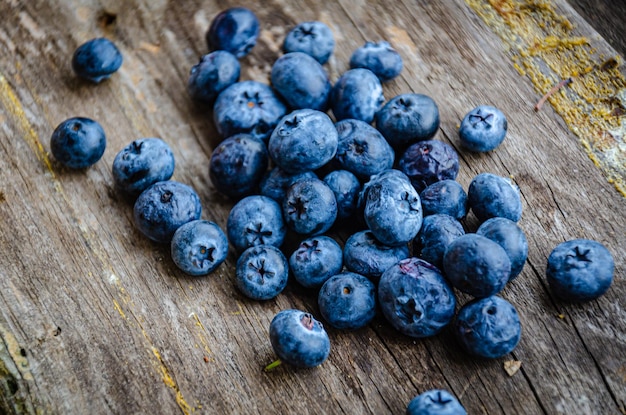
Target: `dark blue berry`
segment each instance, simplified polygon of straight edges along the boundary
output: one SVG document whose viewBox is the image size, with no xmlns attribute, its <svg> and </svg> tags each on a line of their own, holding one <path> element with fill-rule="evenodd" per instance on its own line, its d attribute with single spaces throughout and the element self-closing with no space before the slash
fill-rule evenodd
<svg viewBox="0 0 626 415">
<path fill-rule="evenodd" d="M 372 42 L 368 41 L 362 46 L 354 51 L 351 56 L 349 64 L 351 69 L 358 68 L 365 68 L 371 71 L 383 82 L 390 80 L 396 77 L 401 73 L 403 66 L 403 61 L 399 53 L 386 41 Z"/>
<path fill-rule="evenodd" d="M 445 214 L 433 214 L 425 217 L 421 228 L 413 243 L 414 251 L 417 256 L 443 270 L 443 262 L 445 251 L 454 240 L 465 234 L 463 227 L 457 219 Z"/>
<path fill-rule="evenodd" d="M 423 190 L 420 194 L 423 210 L 425 216 L 435 214 L 446 214 L 458 219 L 462 219 L 467 215 L 469 208 L 467 195 L 462 186 L 454 180 L 449 179 L 445 179 L 431 184 Z"/>
<path fill-rule="evenodd" d="M 277 59 L 272 67 L 270 76 L 272 86 L 284 100 L 291 109 L 303 109 L 307 108 L 322 111 L 326 111 L 328 104 L 328 100 L 331 88 L 331 84 L 325 69 L 311 56 L 301 52 L 292 52 L 284 55 Z"/>
<path fill-rule="evenodd" d="M 342 268 L 342 250 L 339 244 L 333 239 L 327 236 L 316 236 L 303 240 L 289 258 L 289 266 L 292 273 L 297 282 L 303 286 L 309 288 L 319 288 L 328 278 L 339 273 Z"/>
<path fill-rule="evenodd" d="M 382 85 L 376 75 L 367 69 L 358 68 L 346 71 L 337 81 L 331 90 L 330 101 L 330 105 L 333 113 L 337 121 L 345 119 L 355 119 L 370 123 L 374 120 L 376 112 L 382 107 L 384 100 Z"/>
<path fill-rule="evenodd" d="M 230 52 L 238 58 L 242 58 L 248 54 L 256 44 L 260 31 L 260 27 L 258 19 L 252 11 L 246 8 L 240 7 L 234 7 L 223 11 L 214 17 L 206 34 L 206 39 L 208 47 L 210 51 L 219 50 L 224 50 Z"/>
<path fill-rule="evenodd" d="M 508 128 L 506 116 L 498 109 L 491 106 L 481 105 L 467 113 L 461 123 L 459 130 L 459 136 L 461 145 L 468 150 L 476 152 L 485 152 L 493 150 L 501 144 L 505 137 Z"/>
<path fill-rule="evenodd" d="M 509 179 L 489 173 L 482 173 L 474 177 L 470 184 L 468 190 L 468 202 L 471 209 L 481 222 L 493 217 L 504 217 L 516 222 L 521 218 L 522 210 L 521 195 L 518 187 Z"/>
<path fill-rule="evenodd" d="M 280 205 L 274 200 L 268 197 L 257 195 L 252 195 L 242 199 L 233 206 L 229 214 L 227 221 L 227 233 L 230 243 L 240 252 L 252 246 L 263 245 L 271 245 L 280 247 L 284 241 L 286 229 L 282 214 Z"/>
<path fill-rule="evenodd" d="M 486 237 L 499 244 L 507 253 L 511 262 L 511 271 L 509 281 L 515 278 L 521 271 L 524 265 L 528 255 L 528 245 L 526 237 L 524 233 L 517 223 L 505 218 L 498 217 L 489 219 L 481 224 L 475 233 Z"/>
<path fill-rule="evenodd" d="M 365 326 L 371 322 L 376 313 L 376 288 L 373 282 L 361 275 L 351 272 L 345 272 L 333 276 L 326 281 L 322 286 L 318 295 L 318 304 L 322 317 L 332 326 L 338 329 L 357 329 Z"/>
<path fill-rule="evenodd" d="M 187 274 L 197 276 L 206 275 L 212 272 L 225 261 L 228 253 L 228 241 L 225 234 L 219 226 L 213 222 L 202 220 L 195 220 L 186 223 L 179 227 L 174 234 L 171 243 L 171 257 L 176 266 Z"/>
<path fill-rule="evenodd" d="M 409 403 L 407 407 L 406 415 L 467 415 L 466 411 L 457 399 L 449 391 L 438 389 L 433 389 L 422 393 L 414 397 Z"/>
<path fill-rule="evenodd" d="M 338 209 L 337 216 L 338 219 L 346 219 L 352 217 L 356 211 L 358 197 L 361 190 L 361 184 L 355 175 L 346 170 L 336 170 L 331 172 L 322 179 L 328 185 L 335 195 Z"/>
<path fill-rule="evenodd" d="M 318 235 L 327 231 L 335 222 L 337 215 L 337 203 L 333 191 L 322 181 L 318 179 L 303 179 L 297 181 L 288 189 L 282 205 L 285 221 L 288 227 L 297 233 L 305 235 Z"/>
<path fill-rule="evenodd" d="M 114 43 L 105 38 L 96 38 L 86 42 L 77 48 L 72 57 L 72 68 L 76 75 L 82 78 L 98 83 L 108 78 L 122 66 L 123 58 L 119 50 Z"/>
<path fill-rule="evenodd" d="M 459 169 L 459 160 L 458 155 L 454 148 L 446 143 L 438 140 L 427 140 L 413 144 L 406 149 L 399 161 L 399 169 L 409 177 L 414 187 L 420 192 L 430 185 L 438 181 L 449 179 L 452 180 L 456 179 Z"/>
<path fill-rule="evenodd" d="M 389 268 L 397 263 L 401 260 L 409 257 L 409 250 L 408 245 L 403 245 L 392 247 L 383 244 L 376 239 L 371 231 L 367 230 L 357 232 L 349 237 L 344 246 L 343 257 L 345 266 L 348 270 L 365 276 L 377 284 L 381 275 Z"/>
<path fill-rule="evenodd" d="M 240 256 L 236 265 L 236 284 L 238 288 L 246 297 L 256 300 L 268 300 L 273 298 L 282 292 L 286 285 L 288 280 L 288 264 L 286 259 L 282 252 L 277 247 L 270 245 L 258 245 L 247 248 Z"/>
<path fill-rule="evenodd" d="M 198 64 L 195 65 L 191 68 L 187 86 L 189 94 L 193 99 L 210 104 L 214 102 L 218 95 L 222 91 L 239 80 L 240 74 L 240 64 L 236 57 L 230 52 L 220 50 L 215 51 L 203 56 Z"/>
<path fill-rule="evenodd" d="M 300 23 L 290 30 L 285 39 L 283 45 L 283 49 L 284 53 L 297 52 L 305 53 L 311 56 L 321 64 L 325 64 L 332 54 L 335 46 L 335 42 L 333 34 L 329 27 L 325 24 L 319 21 L 309 21 Z"/>
<path fill-rule="evenodd" d="M 280 203 L 281 203 L 285 196 L 287 190 L 292 184 L 301 179 L 310 178 L 317 178 L 317 175 L 311 171 L 307 171 L 299 173 L 289 173 L 277 166 L 276 166 L 266 173 L 260 183 L 260 191 L 262 195 L 269 197 Z"/>
<path fill-rule="evenodd" d="M 50 144 L 51 151 L 56 160 L 67 167 L 75 169 L 80 169 L 88 167 L 98 162 L 104 153 L 106 146 L 106 137 L 104 131 L 98 122 L 88 118 L 77 117 L 68 119 L 59 124 L 54 131 L 51 137 Z"/>
</svg>

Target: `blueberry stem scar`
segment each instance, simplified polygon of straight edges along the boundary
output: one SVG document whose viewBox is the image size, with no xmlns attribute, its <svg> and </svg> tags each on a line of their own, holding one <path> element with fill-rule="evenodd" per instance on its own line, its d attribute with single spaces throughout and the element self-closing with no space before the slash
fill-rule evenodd
<svg viewBox="0 0 626 415">
<path fill-rule="evenodd" d="M 266 366 L 265 366 L 264 370 L 265 372 L 269 372 L 273 370 L 282 364 L 282 360 L 278 359 L 274 361 Z"/>
</svg>

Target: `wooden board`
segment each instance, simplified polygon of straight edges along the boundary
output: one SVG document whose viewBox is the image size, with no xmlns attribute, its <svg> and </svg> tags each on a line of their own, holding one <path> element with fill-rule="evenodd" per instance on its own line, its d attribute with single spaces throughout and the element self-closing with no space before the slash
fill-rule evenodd
<svg viewBox="0 0 626 415">
<path fill-rule="evenodd" d="M 101 414 L 300 413 L 403 413 L 411 397 L 432 387 L 450 389 L 471 413 L 626 414 L 626 232 L 626 202 L 587 155 L 574 134 L 548 104 L 538 114 L 532 108 L 542 93 L 515 69 L 502 39 L 463 1 L 273 1 L 265 2 L 130 0 L 31 1 L 6 0 L 0 3 L 0 396 L 0 413 Z M 462 152 L 459 182 L 466 188 L 474 175 L 486 171 L 512 177 L 522 191 L 524 211 L 520 224 L 529 239 L 530 251 L 524 270 L 501 294 L 521 312 L 523 338 L 511 356 L 491 361 L 472 359 L 460 351 L 449 330 L 431 339 L 416 340 L 397 334 L 380 316 L 366 328 L 351 333 L 329 329 L 333 348 L 329 360 L 314 370 L 283 367 L 267 374 L 261 369 L 275 358 L 268 340 L 268 324 L 279 309 L 297 307 L 318 314 L 315 295 L 292 284 L 277 299 L 261 303 L 247 300 L 233 287 L 235 252 L 212 276 L 194 279 L 179 272 L 169 258 L 168 247 L 149 242 L 132 225 L 132 206 L 119 197 L 112 186 L 111 165 L 116 152 L 135 138 L 157 136 L 171 143 L 177 162 L 174 179 L 194 186 L 203 201 L 203 217 L 224 226 L 232 202 L 216 192 L 208 177 L 208 158 L 219 140 L 211 121 L 210 109 L 192 104 L 185 89 L 189 69 L 206 50 L 203 36 L 213 15 L 234 4 L 253 8 L 264 26 L 258 46 L 242 62 L 242 78 L 266 81 L 286 31 L 299 21 L 319 19 L 331 26 L 338 47 L 327 68 L 333 81 L 345 70 L 351 52 L 367 40 L 389 39 L 405 60 L 403 76 L 385 85 L 386 98 L 409 91 L 428 94 L 438 102 L 442 122 L 437 138 L 458 147 L 456 128 L 465 112 L 485 102 L 500 107 L 509 119 L 509 135 L 502 146 L 487 155 Z M 548 254 L 560 241 L 586 237 L 603 242 L 615 257 L 615 283 L 599 301 L 575 305 L 557 301 L 548 290 L 544 272 Z M 49 136 L 61 120 L 78 115 L 97 119 L 107 131 L 108 147 L 101 161 L 85 171 L 67 171 L 49 155 Z M 124 54 L 124 66 L 111 80 L 96 86 L 77 80 L 70 70 L 70 57 L 78 44 L 103 34 L 116 42 Z M 548 1 L 600 50 L 615 53 L 563 0 Z M 521 368 L 511 376 L 504 368 L 511 362 L 521 362 Z M 459 294 L 460 305 L 469 299 Z"/>
</svg>

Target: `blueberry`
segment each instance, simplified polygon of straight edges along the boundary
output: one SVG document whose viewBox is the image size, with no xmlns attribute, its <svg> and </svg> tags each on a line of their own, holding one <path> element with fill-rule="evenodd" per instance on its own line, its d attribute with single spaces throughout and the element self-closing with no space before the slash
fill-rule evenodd
<svg viewBox="0 0 626 415">
<path fill-rule="evenodd" d="M 322 179 L 328 185 L 335 195 L 338 209 L 337 216 L 338 219 L 346 219 L 352 217 L 356 211 L 358 198 L 361 188 L 361 184 L 355 175 L 346 170 L 336 170 L 331 172 Z"/>
<path fill-rule="evenodd" d="M 296 52 L 306 53 L 315 59 L 321 64 L 325 64 L 332 54 L 335 46 L 335 42 L 332 31 L 327 25 L 319 21 L 308 21 L 300 23 L 290 30 L 286 36 L 283 45 L 283 50 L 285 53 Z"/>
<path fill-rule="evenodd" d="M 338 133 L 338 147 L 335 159 L 342 168 L 351 172 L 361 179 L 366 180 L 373 175 L 392 168 L 394 161 L 395 155 L 394 151 L 384 138 L 381 133 L 369 124 L 363 121 L 352 119 L 345 119 L 336 123 L 335 126 Z"/>
<path fill-rule="evenodd" d="M 458 155 L 454 148 L 446 143 L 438 140 L 426 140 L 410 145 L 403 153 L 399 161 L 399 169 L 409 177 L 413 185 L 419 192 L 423 191 L 426 187 L 438 181 L 449 179 L 452 180 L 456 179 L 459 169 L 459 160 Z"/>
<path fill-rule="evenodd" d="M 461 123 L 459 130 L 459 136 L 461 145 L 468 150 L 476 152 L 485 152 L 493 150 L 501 144 L 505 137 L 507 130 L 507 120 L 504 114 L 498 109 L 493 106 L 482 105 L 475 108 L 466 114 Z"/>
<path fill-rule="evenodd" d="M 399 262 L 384 272 L 380 279 L 378 289 L 378 297 L 381 309 L 385 317 L 395 329 L 408 336 L 419 338 L 435 335 L 445 327 L 452 319 L 454 315 L 456 300 L 453 292 L 438 268 L 418 258 L 407 258 Z"/>
<path fill-rule="evenodd" d="M 277 59 L 272 67 L 271 74 L 271 84 L 288 105 L 291 109 L 303 109 L 305 108 L 323 111 L 327 109 L 331 85 L 330 81 L 326 72 L 319 62 L 309 55 L 301 52 L 292 52 L 284 55 Z"/>
<path fill-rule="evenodd" d="M 206 39 L 208 47 L 210 51 L 219 50 L 224 50 L 229 52 L 239 58 L 246 56 L 256 44 L 260 31 L 260 27 L 258 19 L 252 11 L 246 8 L 240 7 L 233 7 L 223 11 L 214 17 L 206 34 Z"/>
<path fill-rule="evenodd" d="M 322 324 L 309 313 L 293 309 L 281 311 L 275 315 L 270 324 L 269 332 L 270 340 L 273 350 L 282 361 L 297 367 L 309 368 L 321 365 L 328 357 L 330 353 L 330 339 Z"/>
<path fill-rule="evenodd" d="M 155 183 L 142 192 L 135 201 L 133 213 L 135 226 L 148 238 L 158 243 L 169 243 L 177 229 L 184 224 L 191 221 L 200 219 L 202 209 L 199 197 L 193 188 L 185 184 L 169 180 Z"/>
<path fill-rule="evenodd" d="M 428 186 L 420 193 L 420 197 L 422 204 L 423 211 L 425 216 L 435 214 L 446 214 L 458 219 L 462 219 L 467 215 L 469 208 L 467 194 L 459 183 L 454 180 L 447 179 L 436 182 Z"/>
<path fill-rule="evenodd" d="M 452 241 L 445 252 L 443 260 L 445 273 L 451 284 L 461 291 L 476 297 L 486 297 L 496 294 L 502 290 L 509 279 L 511 268 L 511 262 L 505 250 L 497 243 L 481 235 L 469 233 L 456 238 Z"/>
<path fill-rule="evenodd" d="M 202 56 L 201 60 L 191 68 L 187 86 L 188 92 L 193 99 L 210 104 L 213 104 L 219 93 L 239 80 L 240 74 L 240 64 L 236 57 L 231 53 L 226 51 L 218 50 Z"/>
<path fill-rule="evenodd" d="M 355 50 L 351 56 L 349 63 L 351 69 L 360 68 L 365 68 L 370 70 L 383 82 L 390 80 L 396 77 L 401 73 L 403 66 L 403 61 L 399 53 L 386 41 L 372 42 L 368 41 L 362 46 Z"/>
<path fill-rule="evenodd" d="M 467 415 L 466 411 L 457 399 L 449 391 L 438 389 L 433 389 L 422 393 L 414 397 L 409 403 L 407 407 L 406 415 Z"/>
<path fill-rule="evenodd" d="M 252 195 L 244 198 L 239 201 L 232 207 L 227 220 L 227 232 L 228 238 L 232 245 L 240 252 L 252 246 L 263 245 L 271 245 L 280 247 L 284 241 L 286 229 L 282 214 L 280 205 L 272 199 L 261 195 Z"/>
<path fill-rule="evenodd" d="M 341 271 L 343 263 L 342 258 L 342 250 L 339 244 L 333 239 L 327 236 L 321 236 L 313 237 L 303 240 L 289 258 L 289 267 L 296 281 L 306 288 L 318 288 L 330 277 L 337 274 Z"/>
<path fill-rule="evenodd" d="M 226 139 L 217 146 L 211 155 L 209 173 L 211 181 L 218 191 L 234 199 L 249 195 L 256 190 L 267 169 L 269 162 L 267 147 L 263 141 L 248 134 L 237 134 Z"/>
<path fill-rule="evenodd" d="M 481 173 L 473 178 L 468 189 L 468 202 L 471 209 L 481 222 L 493 217 L 504 217 L 516 222 L 521 218 L 522 210 L 521 198 L 519 188 L 509 179 L 489 173 Z"/>
<path fill-rule="evenodd" d="M 145 189 L 156 182 L 169 180 L 174 173 L 175 165 L 175 161 L 173 153 L 170 147 L 166 142 L 159 138 L 144 138 L 135 140 L 122 149 L 116 156 L 112 165 L 112 173 L 116 187 L 126 194 L 136 197 Z"/>
<path fill-rule="evenodd" d="M 554 295 L 563 300 L 575 302 L 583 302 L 593 300 L 604 294 L 610 286 L 613 280 L 614 262 L 612 255 L 604 245 L 597 241 L 584 239 L 577 239 L 564 242 L 555 247 L 548 258 L 546 274 L 549 285 Z"/>
<path fill-rule="evenodd" d="M 223 231 L 216 223 L 204 220 L 196 220 L 186 223 L 180 226 L 173 235 L 171 243 L 171 257 L 176 266 L 187 274 L 197 276 L 206 275 L 212 272 L 225 261 L 228 253 L 228 241 Z"/>
<path fill-rule="evenodd" d="M 328 163 L 336 154 L 338 142 L 338 135 L 333 123 L 329 116 L 320 111 L 309 109 L 303 109 L 291 112 L 282 118 L 272 133 L 268 143 L 269 154 L 273 161 L 285 171 L 295 173 L 314 170 Z"/>
<path fill-rule="evenodd" d="M 307 171 L 299 173 L 288 173 L 279 167 L 276 166 L 267 172 L 262 179 L 260 185 L 260 191 L 262 195 L 269 197 L 280 203 L 281 203 L 285 196 L 287 190 L 292 184 L 301 179 L 310 178 L 317 178 L 317 175 L 311 171 Z"/>
<path fill-rule="evenodd" d="M 238 288 L 246 297 L 256 300 L 268 300 L 274 298 L 283 291 L 286 286 L 288 279 L 288 265 L 287 260 L 281 251 L 277 247 L 270 245 L 258 245 L 247 248 L 240 256 L 236 265 L 236 284 Z"/>
<path fill-rule="evenodd" d="M 377 284 L 381 275 L 389 268 L 397 263 L 401 260 L 409 257 L 409 249 L 407 245 L 403 245 L 392 247 L 380 243 L 369 230 L 363 230 L 355 233 L 349 237 L 344 246 L 343 256 L 346 269 L 365 276 Z"/>
<path fill-rule="evenodd" d="M 375 183 L 368 186 L 364 202 L 364 218 L 367 225 L 377 239 L 384 244 L 391 246 L 396 246 L 406 244 L 416 236 L 422 224 L 423 220 L 420 199 L 415 189 L 407 179 L 397 175 L 388 175 L 381 179 L 377 178 Z"/>
<path fill-rule="evenodd" d="M 518 313 L 512 304 L 496 295 L 480 299 L 476 299 L 463 306 L 459 311 L 454 324 L 454 330 L 456 337 L 467 352 L 476 356 L 493 359 L 501 357 L 513 351 L 520 339 L 521 333 L 521 325 Z"/>
<path fill-rule="evenodd" d="M 318 304 L 322 317 L 332 326 L 338 329 L 357 329 L 365 326 L 371 322 L 376 313 L 376 288 L 373 282 L 361 275 L 351 272 L 345 272 L 333 276 L 326 281 L 321 288 L 318 295 Z"/>
<path fill-rule="evenodd" d="M 345 119 L 357 119 L 369 123 L 373 121 L 376 113 L 384 103 L 384 99 L 382 86 L 379 80 L 374 73 L 367 69 L 359 68 L 349 70 L 342 74 L 331 90 L 330 101 L 330 105 L 333 113 L 337 121 Z"/>
<path fill-rule="evenodd" d="M 332 226 L 336 219 L 337 215 L 337 203 L 333 191 L 322 181 L 318 179 L 304 179 L 296 181 L 288 190 L 282 205 L 285 221 L 288 227 L 297 233 L 305 235 L 318 235 L 324 233 Z"/>
<path fill-rule="evenodd" d="M 433 214 L 425 217 L 421 228 L 418 234 L 414 239 L 413 243 L 414 251 L 418 257 L 442 269 L 443 265 L 444 254 L 449 245 L 456 239 L 465 234 L 463 227 L 459 221 L 453 217 L 445 214 Z"/>
<path fill-rule="evenodd" d="M 98 122 L 88 118 L 76 117 L 64 121 L 56 127 L 51 137 L 50 143 L 51 151 L 57 161 L 67 167 L 75 169 L 80 169 L 88 167 L 98 162 L 104 153 L 106 146 L 106 137 L 104 131 Z"/>
<path fill-rule="evenodd" d="M 249 80 L 237 82 L 226 88 L 218 95 L 213 108 L 214 123 L 219 134 L 224 138 L 240 133 L 247 133 L 266 141 L 279 121 L 287 112 L 286 106 L 268 85 L 258 82 Z"/>
<path fill-rule="evenodd" d="M 105 38 L 95 38 L 84 43 L 77 48 L 74 53 L 72 59 L 72 68 L 76 75 L 80 77 L 91 81 L 97 83 L 107 79 L 122 66 L 123 58 L 119 50 L 114 43 Z"/>
<path fill-rule="evenodd" d="M 526 237 L 524 233 L 517 223 L 505 218 L 496 217 L 489 219 L 481 224 L 475 233 L 486 237 L 499 244 L 507 253 L 511 262 L 511 271 L 509 281 L 515 278 L 521 271 L 524 265 L 528 255 L 528 245 Z"/>
<path fill-rule="evenodd" d="M 399 151 L 406 149 L 408 146 L 417 142 L 431 139 L 437 133 L 440 123 L 440 119 L 438 107 L 433 99 L 427 95 L 412 93 L 406 93 L 393 98 L 386 103 L 376 115 L 376 127 L 390 144 L 395 149 Z"/>
</svg>

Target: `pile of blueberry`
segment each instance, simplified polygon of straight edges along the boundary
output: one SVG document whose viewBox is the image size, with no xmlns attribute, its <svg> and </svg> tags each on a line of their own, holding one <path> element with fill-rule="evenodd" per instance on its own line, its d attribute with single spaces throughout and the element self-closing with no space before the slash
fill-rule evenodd
<svg viewBox="0 0 626 415">
<path fill-rule="evenodd" d="M 515 306 L 498 296 L 507 283 L 519 275 L 528 255 L 528 242 L 518 223 L 522 213 L 520 190 L 510 179 L 483 172 L 472 179 L 467 192 L 456 180 L 460 162 L 455 148 L 434 138 L 440 124 L 439 108 L 430 96 L 407 92 L 385 102 L 382 84 L 400 75 L 403 64 L 400 55 L 385 41 L 367 43 L 352 53 L 350 68 L 332 85 L 324 67 L 336 44 L 329 26 L 317 21 L 300 23 L 288 33 L 283 43 L 284 54 L 272 64 L 270 85 L 240 78 L 240 61 L 255 46 L 261 26 L 253 11 L 233 7 L 215 16 L 205 37 L 210 51 L 190 71 L 187 89 L 192 99 L 212 105 L 216 129 L 223 139 L 211 154 L 209 173 L 213 187 L 234 201 L 224 232 L 216 223 L 202 220 L 200 198 L 190 186 L 171 180 L 176 162 L 169 145 L 157 137 L 133 140 L 115 156 L 112 168 L 116 189 L 134 200 L 134 224 L 149 240 L 170 244 L 172 261 L 189 275 L 208 275 L 225 261 L 230 245 L 237 252 L 236 285 L 243 295 L 256 300 L 268 300 L 282 293 L 289 279 L 318 294 L 319 311 L 324 321 L 337 329 L 354 330 L 370 324 L 378 309 L 392 326 L 405 335 L 416 338 L 434 336 L 450 323 L 459 342 L 469 354 L 487 358 L 499 358 L 511 352 L 519 342 L 522 327 Z M 557 246 L 548 259 L 547 278 L 554 294 L 564 300 L 587 301 L 602 295 L 612 282 L 613 260 L 607 248 L 592 240 L 573 240 Z M 270 343 L 280 360 L 299 367 L 314 367 L 324 362 L 330 353 L 330 339 L 323 327 L 308 311 L 284 310 L 276 315 L 269 326 Z M 53 133 L 50 147 L 56 159 L 70 168 L 86 168 L 100 159 L 107 144 L 103 129 L 95 120 L 74 118 L 64 121 Z M 476 152 L 492 151 L 504 141 L 508 120 L 499 109 L 484 104 L 468 112 L 459 126 L 460 148 Z M 106 39 L 94 39 L 78 48 L 71 63 L 77 75 L 98 83 L 119 69 L 123 58 L 115 46 Z M 406 412 L 411 414 L 444 413 L 465 414 L 463 407 L 446 391 L 432 390 L 413 399 Z M 301 242 L 288 256 L 283 245 L 289 232 Z M 350 229 L 343 247 L 328 233 L 337 229 Z M 465 218 L 471 210 L 480 225 L 470 233 Z M 457 310 L 456 290 L 474 298 Z"/>
</svg>

